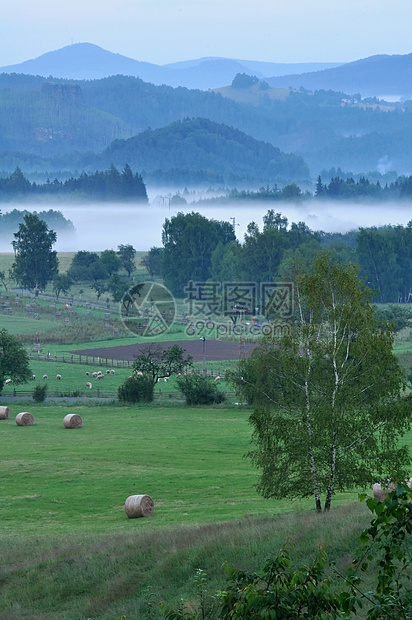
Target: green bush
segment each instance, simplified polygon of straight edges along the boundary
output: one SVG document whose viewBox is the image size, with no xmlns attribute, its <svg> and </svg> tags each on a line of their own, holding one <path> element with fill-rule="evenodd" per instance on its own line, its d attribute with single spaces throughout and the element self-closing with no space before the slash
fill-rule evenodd
<svg viewBox="0 0 412 620">
<path fill-rule="evenodd" d="M 152 379 L 150 376 L 146 375 L 140 376 L 134 375 L 127 378 L 124 382 L 118 389 L 118 397 L 121 402 L 131 403 L 144 402 L 152 402 L 154 397 L 154 387 Z"/>
<path fill-rule="evenodd" d="M 33 391 L 33 400 L 37 403 L 39 403 L 44 402 L 47 395 L 47 391 L 48 387 L 46 383 L 42 385 L 36 385 Z"/>
<path fill-rule="evenodd" d="M 220 403 L 225 400 L 225 396 L 223 392 L 219 390 L 218 386 L 215 380 L 209 376 L 205 376 L 198 372 L 182 376 L 177 379 L 177 385 L 183 394 L 188 405 L 205 405 L 209 404 Z"/>
</svg>

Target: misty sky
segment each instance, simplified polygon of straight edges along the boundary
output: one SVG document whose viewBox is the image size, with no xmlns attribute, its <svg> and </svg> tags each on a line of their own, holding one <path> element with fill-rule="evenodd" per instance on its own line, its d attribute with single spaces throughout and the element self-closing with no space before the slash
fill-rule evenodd
<svg viewBox="0 0 412 620">
<path fill-rule="evenodd" d="M 139 60 L 161 64 L 209 56 L 278 62 L 347 62 L 377 54 L 407 54 L 412 52 L 410 25 L 412 21 L 412 0 L 275 0 L 15 0 L 8 2 L 2 0 L 0 10 L 0 66 L 19 63 L 73 43 L 90 42 L 109 50 Z"/>
</svg>

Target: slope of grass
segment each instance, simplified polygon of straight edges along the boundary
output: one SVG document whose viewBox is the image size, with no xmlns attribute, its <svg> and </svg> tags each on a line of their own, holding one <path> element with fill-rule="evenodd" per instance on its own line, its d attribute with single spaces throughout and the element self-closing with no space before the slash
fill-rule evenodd
<svg viewBox="0 0 412 620">
<path fill-rule="evenodd" d="M 295 546 L 292 555 L 294 563 L 310 562 L 320 544 L 324 545 L 329 559 L 336 562 L 337 570 L 344 571 L 349 564 L 356 548 L 360 532 L 369 522 L 368 512 L 364 504 L 348 504 L 329 514 L 320 516 L 313 513 L 293 513 L 272 517 L 252 518 L 246 517 L 229 522 L 169 528 L 148 532 L 141 528 L 141 520 L 129 521 L 127 531 L 114 532 L 109 529 L 99 535 L 70 528 L 73 520 L 68 521 L 66 533 L 58 536 L 51 534 L 40 534 L 4 536 L 0 537 L 0 617 L 9 620 L 32 618 L 39 620 L 113 620 L 124 614 L 127 620 L 155 620 L 162 617 L 158 605 L 162 601 L 176 608 L 183 597 L 187 610 L 196 607 L 197 595 L 193 580 L 197 569 L 202 568 L 206 572 L 208 593 L 212 594 L 225 587 L 225 577 L 222 568 L 224 562 L 239 568 L 252 571 L 260 569 L 269 557 L 276 555 L 282 545 L 291 537 Z M 342 587 L 342 583 L 336 578 L 336 588 Z"/>
</svg>

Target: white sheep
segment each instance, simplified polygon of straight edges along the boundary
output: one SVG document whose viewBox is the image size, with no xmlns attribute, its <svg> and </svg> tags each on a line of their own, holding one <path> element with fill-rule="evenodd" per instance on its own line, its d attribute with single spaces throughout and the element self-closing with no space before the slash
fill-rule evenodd
<svg viewBox="0 0 412 620">
<path fill-rule="evenodd" d="M 111 369 L 110 372 L 110 374 L 114 375 L 115 374 L 115 370 L 113 369 Z"/>
<path fill-rule="evenodd" d="M 164 377 L 164 382 L 168 382 L 170 378 L 171 377 Z"/>
<path fill-rule="evenodd" d="M 104 375 L 103 374 L 99 374 L 96 376 L 96 380 L 104 379 Z"/>
<path fill-rule="evenodd" d="M 96 378 L 98 374 L 96 371 L 92 373 L 92 375 L 95 379 Z"/>
<path fill-rule="evenodd" d="M 137 371 L 137 373 L 135 370 L 136 376 L 139 377 L 143 377 L 143 373 L 141 371 Z"/>
<path fill-rule="evenodd" d="M 110 374 L 110 370 L 108 368 L 106 371 L 107 376 L 108 375 Z"/>
<path fill-rule="evenodd" d="M 32 380 L 35 380 L 36 379 L 36 375 L 33 374 L 32 376 Z"/>
<path fill-rule="evenodd" d="M 47 380 L 48 379 L 48 375 L 46 374 L 44 374 L 42 378 L 43 380 Z"/>
<path fill-rule="evenodd" d="M 61 374 L 57 374 L 56 377 L 57 380 L 61 380 L 62 377 Z"/>
<path fill-rule="evenodd" d="M 90 374 L 88 371 L 86 371 L 85 375 L 87 378 Z"/>
<path fill-rule="evenodd" d="M 92 389 L 92 384 L 91 382 L 87 382 L 86 385 L 86 386 L 88 389 Z"/>
<path fill-rule="evenodd" d="M 11 379 L 7 379 L 5 382 L 5 385 L 9 385 L 12 384 L 12 380 Z"/>
<path fill-rule="evenodd" d="M 219 382 L 221 379 L 220 375 L 219 377 L 218 375 L 214 380 L 215 382 Z"/>
</svg>

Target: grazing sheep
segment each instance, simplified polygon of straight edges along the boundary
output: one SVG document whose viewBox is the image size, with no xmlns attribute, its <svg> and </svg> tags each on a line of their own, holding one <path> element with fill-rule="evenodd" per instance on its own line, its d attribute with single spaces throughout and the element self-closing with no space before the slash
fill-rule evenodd
<svg viewBox="0 0 412 620">
<path fill-rule="evenodd" d="M 47 380 L 48 379 L 48 375 L 46 374 L 44 374 L 42 378 L 43 380 Z"/>
<path fill-rule="evenodd" d="M 90 374 L 88 371 L 86 371 L 85 375 L 87 378 Z"/>
<path fill-rule="evenodd" d="M 103 374 L 99 374 L 96 376 L 96 380 L 104 379 L 104 375 Z"/>
<path fill-rule="evenodd" d="M 61 380 L 61 378 L 62 378 L 60 374 L 57 374 L 56 377 L 57 380 Z"/>
<path fill-rule="evenodd" d="M 5 382 L 5 385 L 9 385 L 12 384 L 12 380 L 11 379 L 7 379 Z"/>
<path fill-rule="evenodd" d="M 110 374 L 110 370 L 108 370 L 110 369 L 106 370 L 106 374 L 109 375 Z"/>
<path fill-rule="evenodd" d="M 168 382 L 170 378 L 171 377 L 164 377 L 164 382 Z"/>
<path fill-rule="evenodd" d="M 176 375 L 176 379 L 177 378 L 181 377 L 181 373 L 179 373 Z"/>
<path fill-rule="evenodd" d="M 137 371 L 137 373 L 135 370 L 136 376 L 141 377 L 143 376 L 143 373 L 141 371 Z"/>
<path fill-rule="evenodd" d="M 215 382 L 219 382 L 221 379 L 220 375 L 219 377 L 218 375 L 214 380 Z"/>
<path fill-rule="evenodd" d="M 91 382 L 87 382 L 86 385 L 86 386 L 88 389 L 92 389 L 92 384 Z"/>
<path fill-rule="evenodd" d="M 96 378 L 98 374 L 96 371 L 92 373 L 92 375 L 95 379 Z"/>
<path fill-rule="evenodd" d="M 110 374 L 114 375 L 115 374 L 115 370 L 113 369 L 111 369 L 110 372 Z"/>
<path fill-rule="evenodd" d="M 36 379 L 36 375 L 33 374 L 32 376 L 32 380 L 35 380 Z"/>
</svg>

